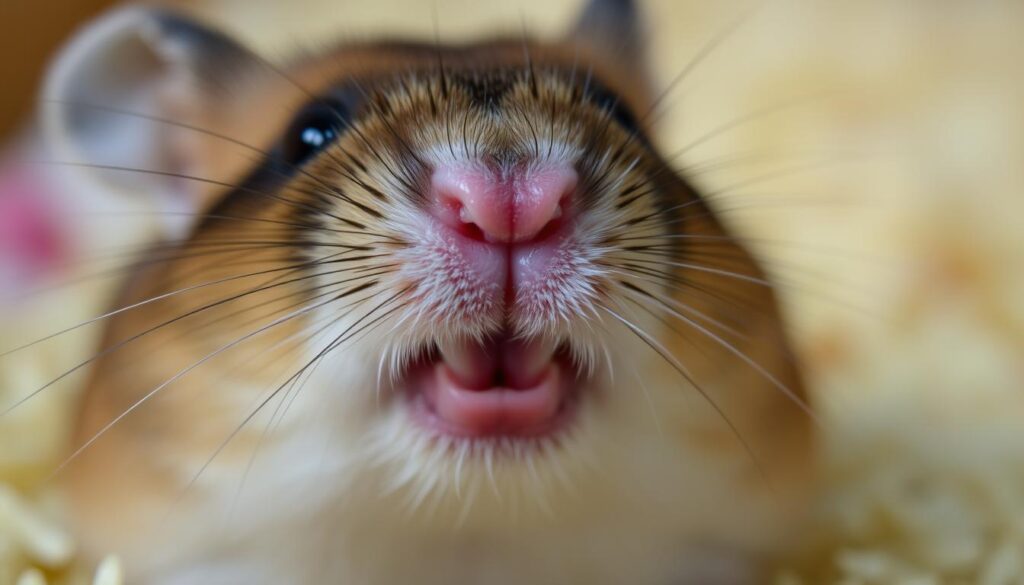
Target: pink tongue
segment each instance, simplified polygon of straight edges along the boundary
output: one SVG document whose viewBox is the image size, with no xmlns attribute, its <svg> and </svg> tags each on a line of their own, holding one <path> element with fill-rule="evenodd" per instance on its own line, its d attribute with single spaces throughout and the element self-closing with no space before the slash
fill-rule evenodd
<svg viewBox="0 0 1024 585">
<path fill-rule="evenodd" d="M 505 434 L 528 434 L 542 431 L 558 412 L 565 392 L 559 366 L 553 360 L 553 345 L 541 342 L 502 341 L 482 347 L 478 343 L 446 349 L 442 360 L 434 366 L 426 381 L 425 396 L 435 413 L 453 432 L 470 435 Z"/>
<path fill-rule="evenodd" d="M 451 376 L 467 389 L 486 390 L 495 385 L 495 380 L 500 376 L 502 386 L 514 389 L 527 389 L 536 385 L 551 363 L 555 344 L 543 341 L 500 340 L 484 345 L 470 341 L 446 345 L 442 352 L 442 360 L 449 367 Z"/>
<path fill-rule="evenodd" d="M 525 389 L 491 388 L 484 390 L 475 390 L 463 387 L 451 375 L 450 369 L 443 363 L 437 363 L 426 385 L 425 396 L 437 416 L 446 423 L 449 431 L 470 436 L 496 435 L 500 434 L 527 435 L 534 433 L 542 433 L 558 412 L 563 398 L 563 386 L 558 365 L 553 363 L 534 387 Z"/>
</svg>

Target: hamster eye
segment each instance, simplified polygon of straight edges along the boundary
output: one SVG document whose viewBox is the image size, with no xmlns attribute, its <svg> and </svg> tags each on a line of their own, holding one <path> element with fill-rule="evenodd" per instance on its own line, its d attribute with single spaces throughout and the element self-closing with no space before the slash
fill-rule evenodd
<svg viewBox="0 0 1024 585">
<path fill-rule="evenodd" d="M 290 164 L 301 165 L 335 141 L 349 122 L 348 112 L 344 106 L 335 102 L 316 102 L 305 107 L 296 117 L 284 135 L 282 147 L 283 156 Z"/>
</svg>

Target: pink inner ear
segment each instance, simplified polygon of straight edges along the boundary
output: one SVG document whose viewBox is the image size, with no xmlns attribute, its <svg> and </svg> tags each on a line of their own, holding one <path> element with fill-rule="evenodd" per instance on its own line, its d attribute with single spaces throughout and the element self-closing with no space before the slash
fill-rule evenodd
<svg viewBox="0 0 1024 585">
<path fill-rule="evenodd" d="M 67 257 L 70 252 L 62 218 L 43 181 L 29 170 L 11 165 L 0 166 L 0 273 L 13 280 L 10 285 L 17 287 L 45 276 L 60 265 Z"/>
</svg>

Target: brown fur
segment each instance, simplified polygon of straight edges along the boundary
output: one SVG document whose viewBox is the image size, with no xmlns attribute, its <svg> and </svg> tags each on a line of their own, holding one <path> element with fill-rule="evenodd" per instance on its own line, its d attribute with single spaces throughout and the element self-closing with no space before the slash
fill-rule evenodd
<svg viewBox="0 0 1024 585">
<path fill-rule="evenodd" d="M 594 57 L 589 46 L 570 43 L 524 45 L 518 40 L 436 51 L 390 44 L 344 46 L 329 54 L 299 61 L 284 71 L 290 81 L 258 65 L 233 82 L 229 93 L 190 112 L 195 125 L 262 148 L 279 136 L 298 108 L 342 79 L 357 79 L 370 98 L 355 129 L 271 195 L 239 192 L 228 197 L 220 185 L 203 186 L 204 207 L 216 216 L 200 220 L 184 244 L 158 247 L 133 273 L 116 307 L 145 303 L 109 319 L 104 349 L 154 329 L 97 360 L 83 403 L 75 447 L 97 439 L 73 458 L 68 483 L 75 513 L 93 551 L 121 550 L 131 566 L 148 551 L 135 548 L 138 535 L 157 531 L 178 499 L 202 498 L 204 477 L 184 491 L 180 475 L 167 472 L 168 465 L 184 464 L 198 473 L 229 437 L 232 445 L 204 472 L 215 477 L 244 471 L 251 453 L 265 440 L 265 424 L 244 424 L 246 414 L 301 364 L 296 343 L 287 341 L 310 324 L 308 315 L 277 326 L 214 358 L 206 357 L 293 310 L 316 292 L 307 289 L 312 281 L 286 282 L 309 274 L 310 267 L 287 268 L 342 249 L 324 248 L 298 249 L 288 243 L 303 240 L 361 247 L 350 256 L 380 256 L 338 265 L 340 279 L 372 271 L 404 244 L 398 236 L 379 237 L 381 198 L 405 196 L 381 188 L 382 154 L 397 168 L 418 168 L 403 155 L 403 145 L 443 144 L 443 120 L 466 116 L 469 136 L 487 122 L 450 77 L 463 71 L 489 69 L 520 71 L 533 66 L 541 98 L 532 97 L 531 82 L 517 82 L 504 103 L 506 133 L 493 131 L 482 139 L 486 149 L 501 149 L 549 123 L 583 132 L 582 145 L 622 147 L 606 171 L 626 172 L 626 161 L 639 156 L 640 164 L 629 173 L 667 193 L 673 212 L 648 194 L 620 211 L 623 224 L 646 217 L 646 230 L 675 231 L 695 238 L 666 242 L 660 250 L 683 266 L 649 264 L 662 257 L 628 249 L 629 242 L 610 242 L 620 248 L 608 262 L 647 270 L 626 278 L 639 298 L 669 290 L 674 300 L 737 330 L 737 335 L 719 333 L 734 349 L 762 367 L 803 402 L 806 398 L 771 287 L 757 282 L 765 277 L 754 260 L 716 219 L 713 211 L 643 141 L 629 141 L 624 130 L 606 125 L 597 108 L 576 98 L 564 72 L 590 73 L 617 94 L 642 118 L 654 101 L 643 79 Z M 665 328 L 651 332 L 687 370 L 686 374 L 668 368 L 653 375 L 678 377 L 680 393 L 690 393 L 699 416 L 665 419 L 665 437 L 735 465 L 735 498 L 771 500 L 766 505 L 793 513 L 812 479 L 813 423 L 801 406 L 721 344 L 676 319 L 664 318 Z M 188 174 L 233 183 L 244 179 L 258 156 L 210 135 L 179 131 L 191 152 L 199 152 Z M 353 302 L 368 303 L 398 291 L 382 288 L 386 276 L 356 280 L 348 287 Z M 312 192 L 328 182 L 362 207 L 361 211 Z M 616 306 L 645 314 L 610 281 L 601 288 Z M 330 210 L 365 230 L 308 212 L 307 206 Z M 332 227 L 333 233 L 292 225 L 316 222 Z M 148 399 L 146 394 L 186 371 L 179 379 Z M 146 300 L 191 287 L 191 291 L 152 302 Z M 412 71 L 402 88 L 390 80 Z M 350 171 L 381 193 L 361 187 Z M 442 83 L 449 94 L 438 111 Z M 106 430 L 109 423 L 128 411 L 132 412 Z M 512 105 L 526 114 L 511 117 Z"/>
</svg>

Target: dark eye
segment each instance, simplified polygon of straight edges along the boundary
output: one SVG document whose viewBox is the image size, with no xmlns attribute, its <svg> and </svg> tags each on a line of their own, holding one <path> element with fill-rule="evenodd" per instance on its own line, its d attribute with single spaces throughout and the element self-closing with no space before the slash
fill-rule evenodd
<svg viewBox="0 0 1024 585">
<path fill-rule="evenodd" d="M 282 147 L 284 158 L 293 165 L 302 164 L 331 144 L 341 133 L 349 122 L 348 112 L 344 106 L 336 102 L 323 101 L 311 104 L 305 107 L 294 120 L 285 134 Z"/>
</svg>

